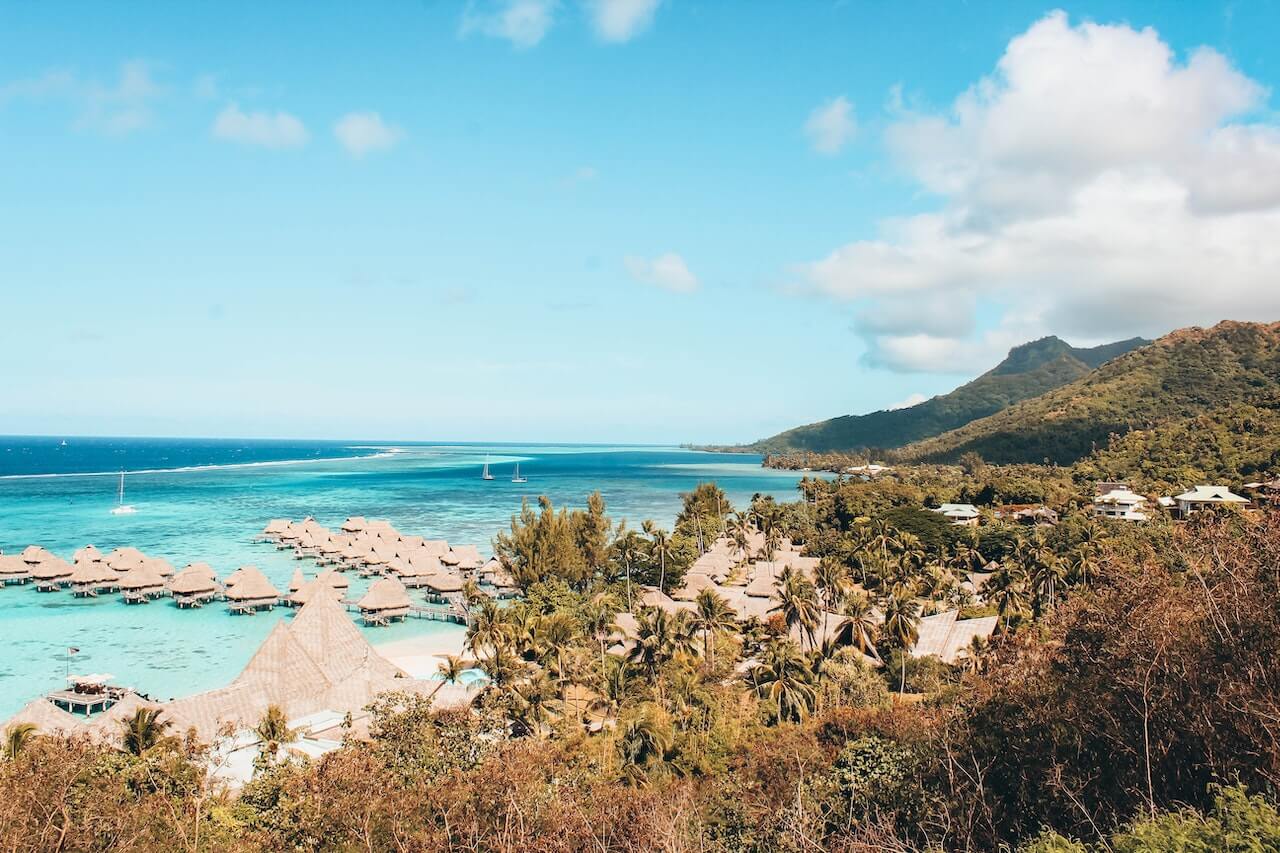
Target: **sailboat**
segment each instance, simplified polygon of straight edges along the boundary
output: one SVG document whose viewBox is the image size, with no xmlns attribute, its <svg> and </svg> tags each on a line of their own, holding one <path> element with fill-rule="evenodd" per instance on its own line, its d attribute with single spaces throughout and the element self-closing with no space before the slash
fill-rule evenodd
<svg viewBox="0 0 1280 853">
<path fill-rule="evenodd" d="M 136 507 L 124 504 L 124 482 L 125 474 L 122 469 L 120 473 L 118 492 L 118 505 L 111 510 L 111 514 L 118 515 L 132 514 L 136 512 Z"/>
<path fill-rule="evenodd" d="M 482 480 L 493 480 L 494 478 L 489 469 L 489 460 L 487 455 L 486 458 L 482 473 Z"/>
<path fill-rule="evenodd" d="M 528 483 L 527 477 L 521 476 L 518 463 L 516 462 L 512 478 L 512 483 Z"/>
</svg>

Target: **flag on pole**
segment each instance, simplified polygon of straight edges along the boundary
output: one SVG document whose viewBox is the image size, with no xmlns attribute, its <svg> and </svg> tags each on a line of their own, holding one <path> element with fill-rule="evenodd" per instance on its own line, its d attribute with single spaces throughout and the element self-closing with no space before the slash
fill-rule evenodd
<svg viewBox="0 0 1280 853">
<path fill-rule="evenodd" d="M 79 652 L 81 650 L 76 647 L 68 647 L 68 655 L 73 655 Z"/>
</svg>

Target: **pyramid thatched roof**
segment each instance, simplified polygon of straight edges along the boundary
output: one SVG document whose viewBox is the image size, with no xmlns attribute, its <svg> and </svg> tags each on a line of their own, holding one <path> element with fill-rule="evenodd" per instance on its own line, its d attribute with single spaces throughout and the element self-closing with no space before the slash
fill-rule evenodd
<svg viewBox="0 0 1280 853">
<path fill-rule="evenodd" d="M 233 586 L 229 579 L 225 597 L 232 601 L 250 601 L 274 599 L 279 598 L 279 593 L 261 571 L 253 566 L 244 566 L 237 570 L 239 574 Z"/>
<path fill-rule="evenodd" d="M 0 730 L 5 731 L 15 725 L 31 723 L 40 732 L 46 734 L 55 734 L 60 733 L 73 734 L 84 730 L 84 724 L 81 719 L 59 708 L 43 696 L 29 702 L 18 713 L 6 720 Z"/>
<path fill-rule="evenodd" d="M 464 584 L 462 580 L 458 575 L 448 573 L 438 573 L 425 576 L 424 581 L 427 588 L 436 593 L 448 593 L 462 591 Z"/>
<path fill-rule="evenodd" d="M 50 555 L 48 551 L 41 546 L 35 545 L 28 545 L 21 553 L 21 559 L 30 566 L 32 566 L 43 561 Z"/>
<path fill-rule="evenodd" d="M 145 563 L 146 557 L 141 551 L 132 547 L 116 548 L 106 559 L 106 564 L 116 571 L 122 573 Z"/>
<path fill-rule="evenodd" d="M 70 582 L 75 585 L 111 583 L 115 584 L 120 576 L 102 561 L 84 559 L 76 562 L 70 577 Z"/>
<path fill-rule="evenodd" d="M 354 516 L 346 519 L 341 526 L 340 530 L 350 533 L 360 532 L 366 528 L 367 524 L 366 519 L 361 516 Z"/>
<path fill-rule="evenodd" d="M 185 572 L 193 572 L 204 576 L 212 580 L 216 580 L 217 576 L 215 571 L 208 563 L 202 562 L 194 562 L 187 565 L 183 570 Z"/>
<path fill-rule="evenodd" d="M 100 560 L 104 558 L 102 552 L 93 545 L 89 544 L 73 553 L 73 563 L 77 563 L 83 560 Z"/>
<path fill-rule="evenodd" d="M 69 579 L 74 570 L 73 566 L 52 553 L 46 555 L 45 559 L 31 567 L 31 576 L 38 581 L 45 581 Z"/>
<path fill-rule="evenodd" d="M 119 586 L 122 590 L 133 591 L 152 589 L 163 589 L 165 581 L 151 566 L 143 565 L 131 569 L 120 575 L 118 580 Z"/>
<path fill-rule="evenodd" d="M 357 603 L 362 612 L 399 611 L 408 609 L 412 603 L 404 586 L 398 579 L 391 577 L 384 577 L 372 584 L 369 590 Z"/>
<path fill-rule="evenodd" d="M 19 555 L 0 555 L 0 578 L 9 575 L 26 575 L 30 573 L 30 568 Z"/>
<path fill-rule="evenodd" d="M 290 593 L 297 592 L 307 581 L 301 568 L 295 568 L 288 587 Z"/>
<path fill-rule="evenodd" d="M 170 583 L 170 591 L 176 595 L 200 595 L 216 592 L 217 587 L 215 579 L 200 569 L 192 567 L 188 567 L 177 573 Z"/>
</svg>

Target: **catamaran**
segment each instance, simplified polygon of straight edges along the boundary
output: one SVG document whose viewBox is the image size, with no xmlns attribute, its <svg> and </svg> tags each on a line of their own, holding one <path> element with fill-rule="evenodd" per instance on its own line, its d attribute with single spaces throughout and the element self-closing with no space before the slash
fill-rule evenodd
<svg viewBox="0 0 1280 853">
<path fill-rule="evenodd" d="M 482 480 L 493 480 L 494 478 L 489 469 L 489 459 L 487 455 L 486 458 L 482 473 Z"/>
<path fill-rule="evenodd" d="M 124 485 L 125 473 L 121 469 L 118 490 L 118 505 L 111 510 L 111 514 L 117 515 L 132 514 L 136 512 L 136 507 L 124 504 Z"/>
<path fill-rule="evenodd" d="M 516 462 L 512 478 L 512 483 L 528 483 L 527 477 L 521 476 L 518 463 Z"/>
</svg>

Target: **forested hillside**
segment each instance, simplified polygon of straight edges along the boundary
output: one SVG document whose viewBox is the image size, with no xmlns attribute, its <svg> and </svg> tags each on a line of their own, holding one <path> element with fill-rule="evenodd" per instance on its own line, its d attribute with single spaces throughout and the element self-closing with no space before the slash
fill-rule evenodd
<svg viewBox="0 0 1280 853">
<path fill-rule="evenodd" d="M 750 449 L 765 453 L 777 453 L 795 451 L 832 452 L 895 448 L 937 435 L 999 411 L 1018 401 L 1029 399 L 1078 379 L 1108 360 L 1146 344 L 1145 340 L 1137 338 L 1091 348 L 1075 348 L 1056 337 L 1048 337 L 1013 348 L 1004 361 L 988 372 L 949 393 L 906 408 L 839 417 L 793 429 L 751 445 Z"/>
<path fill-rule="evenodd" d="M 896 456 L 901 461 L 952 461 L 974 452 L 990 463 L 1036 462 L 1070 464 L 1111 443 L 1113 437 L 1199 416 L 1239 403 L 1258 403 L 1280 392 L 1280 324 L 1223 322 L 1210 329 L 1192 328 L 1172 332 L 1151 345 L 1121 355 L 1075 381 L 948 432 L 904 447 Z"/>
</svg>

